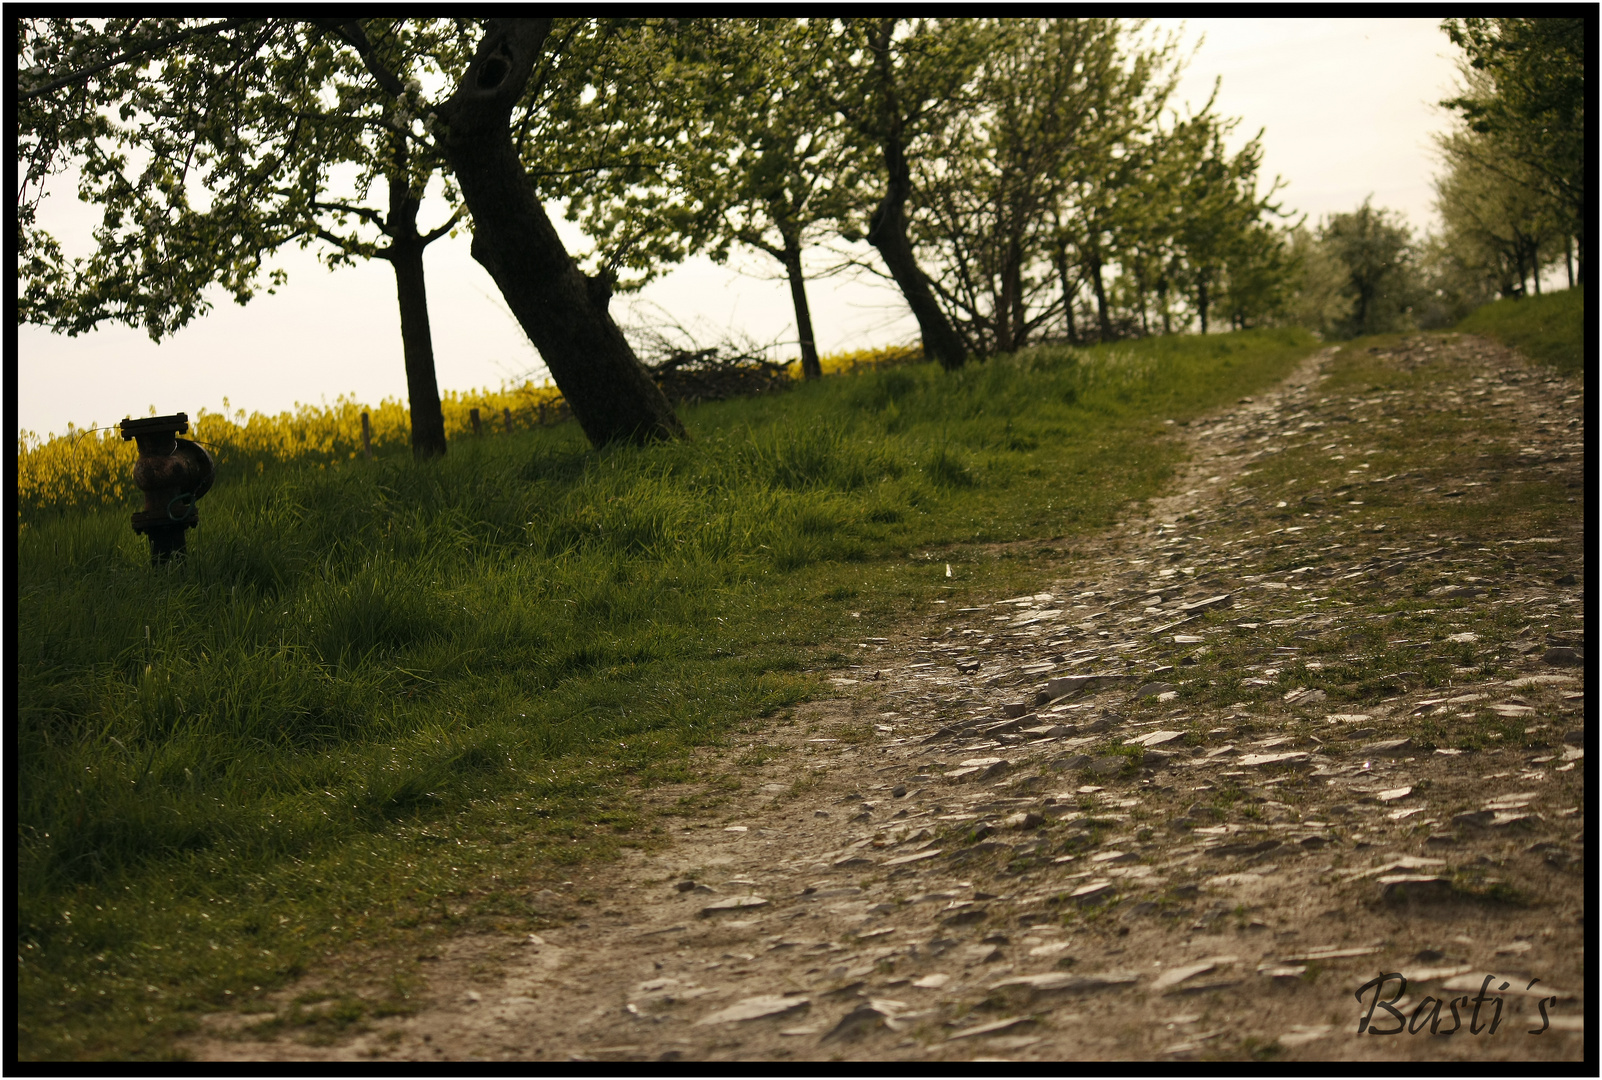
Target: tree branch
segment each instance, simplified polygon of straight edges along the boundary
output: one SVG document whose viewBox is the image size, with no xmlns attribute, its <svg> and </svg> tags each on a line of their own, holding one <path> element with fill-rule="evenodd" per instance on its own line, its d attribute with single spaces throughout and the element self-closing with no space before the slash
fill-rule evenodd
<svg viewBox="0 0 1602 1080">
<path fill-rule="evenodd" d="M 330 210 L 354 214 L 379 228 L 384 234 L 390 236 L 394 235 L 379 213 L 369 208 L 359 207 L 337 202 L 321 202 L 313 200 L 311 204 L 314 209 Z"/>
<path fill-rule="evenodd" d="M 426 246 L 447 233 L 458 223 L 465 213 L 465 207 L 458 207 L 448 220 L 440 226 L 421 237 L 421 246 Z"/>
<path fill-rule="evenodd" d="M 146 55 L 187 39 L 205 34 L 216 33 L 239 27 L 251 21 L 247 19 L 234 19 L 193 28 L 153 40 L 126 51 L 113 58 L 58 78 L 43 86 L 24 91 L 18 91 L 18 100 L 26 101 L 46 94 L 109 69 L 137 56 Z"/>
<path fill-rule="evenodd" d="M 397 98 L 405 95 L 406 88 L 402 81 L 379 60 L 373 47 L 360 24 L 357 20 L 314 19 L 307 22 L 345 42 L 355 49 L 369 71 L 382 89 Z"/>
</svg>

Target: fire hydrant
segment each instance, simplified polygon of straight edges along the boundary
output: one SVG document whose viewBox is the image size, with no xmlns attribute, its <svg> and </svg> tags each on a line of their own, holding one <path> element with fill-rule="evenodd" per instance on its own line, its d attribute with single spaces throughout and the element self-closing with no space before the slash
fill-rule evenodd
<svg viewBox="0 0 1602 1080">
<path fill-rule="evenodd" d="M 161 565 L 186 552 L 186 531 L 198 524 L 197 500 L 211 488 L 215 474 L 215 463 L 210 453 L 196 442 L 176 437 L 188 430 L 187 414 L 179 414 L 122 421 L 118 426 L 123 440 L 135 439 L 139 454 L 133 470 L 133 481 L 145 494 L 145 509 L 132 515 L 132 530 L 149 537 L 152 565 Z"/>
</svg>

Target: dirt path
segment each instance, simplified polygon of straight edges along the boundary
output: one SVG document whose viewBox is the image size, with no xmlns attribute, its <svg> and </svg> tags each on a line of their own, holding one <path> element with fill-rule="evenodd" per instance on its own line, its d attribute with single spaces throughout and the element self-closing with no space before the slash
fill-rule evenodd
<svg viewBox="0 0 1602 1080">
<path fill-rule="evenodd" d="M 768 763 L 747 769 L 739 793 L 702 819 L 674 817 L 669 844 L 576 873 L 533 897 L 557 927 L 537 935 L 467 934 L 423 959 L 427 1006 L 413 1015 L 372 1018 L 319 1045 L 265 1016 L 212 1016 L 186 1050 L 205 1060 L 1048 1060 L 1116 1058 L 1579 1059 L 1585 999 L 1583 673 L 1583 503 L 1560 535 L 1491 544 L 1409 529 L 1363 507 L 1365 490 L 1407 491 L 1411 499 L 1473 498 L 1479 486 L 1582 479 L 1583 390 L 1480 340 L 1415 338 L 1376 358 L 1387 365 L 1455 365 L 1424 399 L 1319 389 L 1333 349 L 1316 355 L 1274 392 L 1187 429 L 1194 457 L 1169 498 L 1079 551 L 1032 595 L 954 611 L 897 639 L 857 642 L 862 663 L 834 679 L 846 696 L 809 705 L 773 725 Z M 1516 423 L 1519 457 L 1460 455 L 1450 479 L 1367 476 L 1363 464 L 1389 419 L 1471 406 Z M 1364 625 L 1396 626 L 1427 603 L 1454 621 L 1426 640 L 1371 646 L 1454 667 L 1444 687 L 1405 669 L 1321 689 L 1285 688 L 1285 669 L 1314 680 L 1351 658 Z M 1309 440 L 1330 438 L 1353 478 L 1292 504 L 1253 481 L 1267 459 Z M 1353 996 L 1384 971 L 1408 976 L 1398 1010 L 1424 1006 L 1417 1034 L 1357 1034 L 1375 992 Z M 1460 1029 L 1446 1004 L 1432 1037 L 1428 997 L 1457 1003 Z M 1223 693 L 1273 686 L 1250 702 L 1219 700 Z M 280 995 L 283 1016 L 319 981 Z M 1484 735 L 1464 751 L 1449 734 L 1470 727 Z M 1493 975 L 1477 1018 L 1470 1002 Z M 1381 1008 L 1371 1026 L 1396 1026 Z"/>
</svg>

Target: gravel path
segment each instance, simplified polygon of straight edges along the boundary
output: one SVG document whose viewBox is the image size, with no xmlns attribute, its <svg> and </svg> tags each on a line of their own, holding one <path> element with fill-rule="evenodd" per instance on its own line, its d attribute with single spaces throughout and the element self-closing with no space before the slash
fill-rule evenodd
<svg viewBox="0 0 1602 1080">
<path fill-rule="evenodd" d="M 1477 338 L 1411 337 L 1368 358 L 1389 371 L 1446 374 L 1411 389 L 1325 388 L 1334 349 L 1316 354 L 1274 392 L 1181 430 L 1194 450 L 1170 497 L 1058 562 L 1036 593 L 954 611 L 891 639 L 854 643 L 861 662 L 834 677 L 842 695 L 800 708 L 763 734 L 771 760 L 745 771 L 740 792 L 700 818 L 671 817 L 672 839 L 533 894 L 553 926 L 537 935 L 464 934 L 422 960 L 428 1006 L 412 1015 L 377 1018 L 317 1046 L 293 1025 L 251 1029 L 269 1016 L 215 1015 L 183 1049 L 207 1060 L 651 1060 L 1578 1059 L 1583 1055 L 1584 968 L 1583 388 Z M 1574 495 L 1544 535 L 1487 540 L 1457 506 L 1523 485 Z M 1378 477 L 1387 439 L 1416 427 L 1422 448 L 1439 416 L 1484 416 L 1513 435 Z M 1278 479 L 1275 458 L 1313 452 L 1324 480 Z M 1416 1031 L 1378 1037 L 1397 1023 L 1363 985 L 1389 972 L 1382 994 Z M 666 809 L 684 790 L 657 790 L 641 797 Z M 280 1002 L 325 985 L 314 975 Z"/>
</svg>

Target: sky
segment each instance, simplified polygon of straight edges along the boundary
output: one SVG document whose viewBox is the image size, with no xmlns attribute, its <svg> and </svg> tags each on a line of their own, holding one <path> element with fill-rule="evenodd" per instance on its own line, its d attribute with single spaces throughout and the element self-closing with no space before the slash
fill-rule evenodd
<svg viewBox="0 0 1602 1080">
<path fill-rule="evenodd" d="M 1264 129 L 1263 179 L 1283 178 L 1282 204 L 1315 224 L 1322 215 L 1351 210 L 1372 193 L 1375 205 L 1398 211 L 1419 232 L 1434 226 L 1432 178 L 1437 168 L 1430 135 L 1448 127 L 1449 117 L 1434 105 L 1454 87 L 1456 51 L 1432 19 L 1153 19 L 1153 30 L 1181 29 L 1186 52 L 1200 41 L 1172 104 L 1200 109 L 1221 77 L 1216 111 L 1240 119 L 1231 150 Z M 229 407 L 270 414 L 350 394 L 367 403 L 406 396 L 393 271 L 379 260 L 331 271 L 298 249 L 275 258 L 289 274 L 288 285 L 241 308 L 219 292 L 212 311 L 157 345 L 137 328 L 107 327 L 73 338 L 30 326 L 18 327 L 16 402 L 18 428 L 42 436 L 139 415 Z M 472 260 L 467 234 L 435 242 L 424 256 L 437 374 L 441 389 L 495 388 L 545 374 L 537 353 L 520 331 L 487 273 Z M 656 322 L 666 315 L 707 343 L 737 335 L 762 343 L 795 341 L 788 289 L 770 256 L 752 253 L 719 265 L 694 257 L 633 296 L 613 300 L 625 321 Z M 916 327 L 897 291 L 869 274 L 809 281 L 808 294 L 820 350 L 825 353 L 916 340 Z M 83 253 L 99 214 L 63 184 L 40 207 L 40 221 L 72 252 Z M 429 228 L 448 213 L 438 199 L 425 201 L 419 225 Z M 576 229 L 556 222 L 572 249 L 583 245 Z"/>
</svg>

